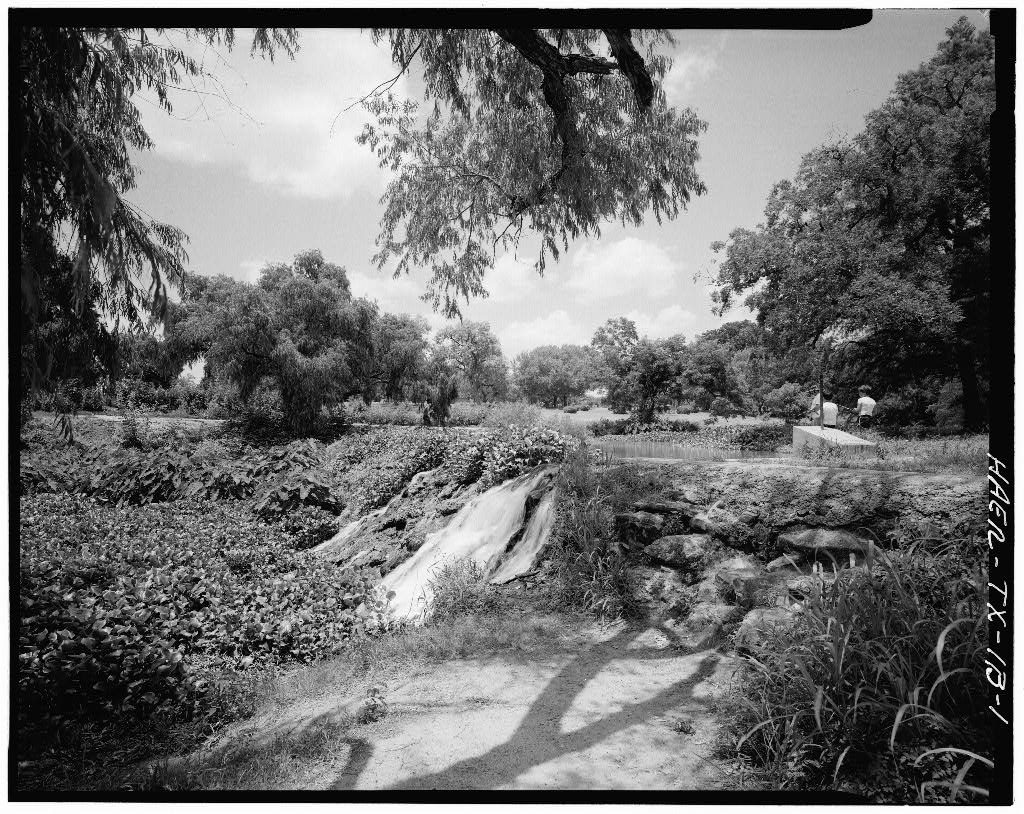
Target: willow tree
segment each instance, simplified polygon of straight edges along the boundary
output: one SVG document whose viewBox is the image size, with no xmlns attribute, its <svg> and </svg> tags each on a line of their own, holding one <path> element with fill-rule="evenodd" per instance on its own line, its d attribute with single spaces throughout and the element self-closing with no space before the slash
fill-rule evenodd
<svg viewBox="0 0 1024 814">
<path fill-rule="evenodd" d="M 293 264 L 269 264 L 263 269 L 257 286 L 221 278 L 209 288 L 209 296 L 197 302 L 195 320 L 202 325 L 209 341 L 207 357 L 217 370 L 239 385 L 243 398 L 248 398 L 264 378 L 271 380 L 280 392 L 285 420 L 296 435 L 313 431 L 323 408 L 363 392 L 370 386 L 377 312 L 375 305 L 363 299 L 352 299 L 345 269 L 324 261 L 318 250 L 298 255 Z"/>
<path fill-rule="evenodd" d="M 76 314 L 93 305 L 116 325 L 142 326 L 150 315 L 165 315 L 168 288 L 179 284 L 184 267 L 186 235 L 178 228 L 156 220 L 133 205 L 125 196 L 135 187 L 136 172 L 131 152 L 151 149 L 153 143 L 143 125 L 136 102 L 140 93 L 149 92 L 166 114 L 172 111 L 171 92 L 186 82 L 214 79 L 200 63 L 164 38 L 162 29 L 39 26 L 13 29 L 19 60 L 17 111 L 11 118 L 20 128 L 20 281 L 23 342 L 38 339 L 47 278 L 58 273 L 65 255 L 71 262 L 71 294 Z M 294 55 L 298 37 L 293 29 L 256 29 L 250 50 L 272 58 L 277 50 Z M 234 46 L 234 29 L 189 29 L 179 33 L 208 45 Z M 32 386 L 47 378 L 48 365 L 33 364 L 27 374 Z"/>
<path fill-rule="evenodd" d="M 524 231 L 540 238 L 535 267 L 542 274 L 549 256 L 556 260 L 574 238 L 599 234 L 602 221 L 638 225 L 651 213 L 657 220 L 676 217 L 694 195 L 706 191 L 694 168 L 698 158 L 697 137 L 707 126 L 690 110 L 669 107 L 661 84 L 672 62 L 659 50 L 672 42 L 668 32 L 621 29 L 471 29 L 465 30 L 373 29 L 374 41 L 387 41 L 400 71 L 420 71 L 430 109 L 382 90 L 363 101 L 376 120 L 359 137 L 395 175 L 383 197 L 384 211 L 374 259 L 380 268 L 392 266 L 396 277 L 419 266 L 432 272 L 424 298 L 450 317 L 459 315 L 459 300 L 486 295 L 484 279 L 498 252 L 516 247 Z"/>
</svg>

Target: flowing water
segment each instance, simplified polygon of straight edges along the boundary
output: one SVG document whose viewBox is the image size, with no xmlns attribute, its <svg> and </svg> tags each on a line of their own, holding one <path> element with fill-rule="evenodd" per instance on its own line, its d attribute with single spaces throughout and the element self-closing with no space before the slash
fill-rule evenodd
<svg viewBox="0 0 1024 814">
<path fill-rule="evenodd" d="M 534 564 L 537 556 L 548 540 L 553 525 L 555 514 L 555 490 L 551 489 L 545 495 L 536 508 L 523 537 L 491 578 L 491 584 L 503 584 L 530 570 Z"/>
<path fill-rule="evenodd" d="M 501 562 L 513 535 L 521 528 L 525 518 L 527 497 L 551 472 L 550 468 L 543 468 L 498 485 L 475 497 L 459 511 L 445 528 L 427 535 L 423 546 L 408 560 L 384 578 L 383 585 L 386 591 L 395 593 L 390 602 L 397 619 L 421 617 L 432 597 L 430 582 L 440 567 L 455 559 L 469 559 L 475 562 L 487 576 L 501 574 L 505 580 L 529 569 L 533 561 L 532 556 L 519 552 L 519 546 L 526 544 L 536 554 L 548 534 L 553 514 L 550 493 L 541 502 L 524 535 L 507 562 Z"/>
</svg>

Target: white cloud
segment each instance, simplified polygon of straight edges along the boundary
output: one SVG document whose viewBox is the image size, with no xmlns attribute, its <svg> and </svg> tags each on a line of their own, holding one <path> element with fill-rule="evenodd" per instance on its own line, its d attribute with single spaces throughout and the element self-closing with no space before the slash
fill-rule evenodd
<svg viewBox="0 0 1024 814">
<path fill-rule="evenodd" d="M 506 358 L 510 360 L 517 354 L 541 345 L 588 344 L 593 332 L 593 326 L 585 326 L 575 320 L 563 309 L 558 309 L 544 316 L 527 321 L 513 322 L 496 331 Z"/>
<path fill-rule="evenodd" d="M 569 290 L 584 299 L 593 301 L 619 298 L 639 293 L 649 297 L 667 296 L 675 286 L 676 279 L 683 271 L 661 247 L 651 242 L 634 237 L 628 237 L 611 243 L 599 243 L 591 241 L 581 246 L 572 256 L 566 285 Z"/>
<path fill-rule="evenodd" d="M 388 310 L 407 310 L 425 290 L 420 282 L 408 275 L 403 275 L 397 278 L 392 277 L 390 272 L 385 270 L 365 272 L 347 272 L 353 296 L 376 300 Z M 407 303 L 401 307 L 388 307 L 397 302 Z"/>
<path fill-rule="evenodd" d="M 536 293 L 542 281 L 532 262 L 517 259 L 513 253 L 507 252 L 497 259 L 492 271 L 487 274 L 484 284 L 488 291 L 488 301 L 496 303 L 504 303 L 517 302 Z"/>
<path fill-rule="evenodd" d="M 223 163 L 240 165 L 251 180 L 294 196 L 317 199 L 348 198 L 358 191 L 378 195 L 386 178 L 371 150 L 354 142 L 368 116 L 359 106 L 344 112 L 344 108 L 396 73 L 387 48 L 373 46 L 369 34 L 352 29 L 311 29 L 300 32 L 300 49 L 294 61 L 280 55 L 272 62 L 248 56 L 244 33 L 240 33 L 234 53 L 221 52 L 224 61 L 214 59 L 212 50 L 191 43 L 185 49 L 204 61 L 219 83 L 196 84 L 201 94 L 173 93 L 173 117 L 151 104 L 140 104 L 143 121 L 154 141 L 156 155 L 191 163 Z M 400 97 L 407 92 L 407 77 L 401 78 L 392 90 Z"/>
<path fill-rule="evenodd" d="M 641 337 L 645 336 L 652 339 L 660 339 L 681 333 L 687 333 L 696 320 L 696 314 L 675 303 L 663 308 L 652 315 L 638 310 L 633 310 L 625 315 L 636 324 L 638 333 Z"/>
<path fill-rule="evenodd" d="M 719 57 L 723 50 L 727 39 L 727 32 L 723 32 L 715 42 L 687 48 L 673 55 L 673 65 L 663 81 L 663 86 L 670 105 L 678 105 L 685 102 L 691 90 L 698 84 L 709 78 L 719 67 Z"/>
</svg>

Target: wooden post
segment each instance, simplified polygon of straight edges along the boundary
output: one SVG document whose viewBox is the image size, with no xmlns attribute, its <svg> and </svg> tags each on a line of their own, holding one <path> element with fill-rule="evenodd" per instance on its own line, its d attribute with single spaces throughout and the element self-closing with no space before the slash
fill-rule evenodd
<svg viewBox="0 0 1024 814">
<path fill-rule="evenodd" d="M 822 366 L 819 369 L 819 426 L 822 432 L 824 428 L 823 413 L 824 399 L 823 386 L 824 376 L 823 378 L 824 358 L 823 356 Z"/>
</svg>

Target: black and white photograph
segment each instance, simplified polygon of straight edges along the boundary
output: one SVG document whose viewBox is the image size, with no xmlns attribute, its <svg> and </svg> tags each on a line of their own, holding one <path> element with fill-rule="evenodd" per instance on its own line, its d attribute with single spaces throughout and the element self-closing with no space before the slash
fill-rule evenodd
<svg viewBox="0 0 1024 814">
<path fill-rule="evenodd" d="M 620 6 L 338 8 L 63 7 L 8 5 L 9 801 L 19 802 L 256 802 L 989 805 L 1012 803 L 1016 10 L 975 7 L 735 9 Z"/>
</svg>

